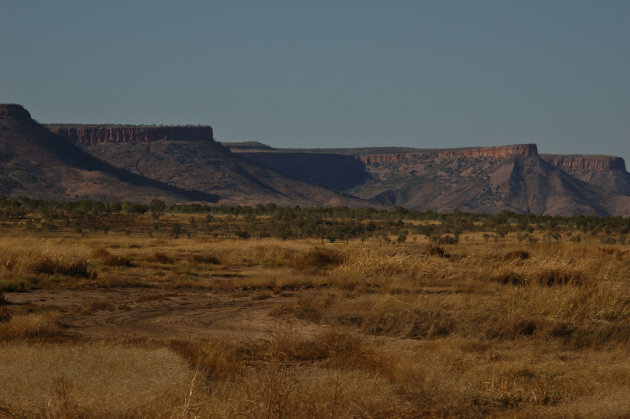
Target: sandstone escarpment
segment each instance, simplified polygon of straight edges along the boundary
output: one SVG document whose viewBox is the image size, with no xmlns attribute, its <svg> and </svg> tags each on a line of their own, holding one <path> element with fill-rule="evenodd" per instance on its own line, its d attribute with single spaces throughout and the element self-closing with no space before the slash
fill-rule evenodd
<svg viewBox="0 0 630 419">
<path fill-rule="evenodd" d="M 513 145 L 490 147 L 445 150 L 438 153 L 438 158 L 457 158 L 461 157 L 470 158 L 496 158 L 517 157 L 528 158 L 538 156 L 538 153 L 536 144 L 521 144 L 517 145 Z"/>
<path fill-rule="evenodd" d="M 414 161 L 419 159 L 423 157 L 423 155 L 418 153 L 397 153 L 393 154 L 363 154 L 355 156 L 366 166 L 395 164 Z"/>
<path fill-rule="evenodd" d="M 540 155 L 546 162 L 567 172 L 582 171 L 626 171 L 626 167 L 624 159 L 620 157 L 611 156 L 589 155 Z"/>
<path fill-rule="evenodd" d="M 86 126 L 46 125 L 52 132 L 76 144 L 91 144 L 107 142 L 146 142 L 164 140 L 197 141 L 213 141 L 213 132 L 211 126 L 104 126 L 92 125 Z"/>
<path fill-rule="evenodd" d="M 426 158 L 446 159 L 469 158 L 486 158 L 497 159 L 511 157 L 521 157 L 526 158 L 538 156 L 537 146 L 534 144 L 524 144 L 520 145 L 512 145 L 492 147 L 471 148 L 467 148 L 443 150 L 429 150 L 411 153 L 395 153 L 361 154 L 356 157 L 366 165 L 384 165 L 391 164 L 408 163 Z"/>
</svg>

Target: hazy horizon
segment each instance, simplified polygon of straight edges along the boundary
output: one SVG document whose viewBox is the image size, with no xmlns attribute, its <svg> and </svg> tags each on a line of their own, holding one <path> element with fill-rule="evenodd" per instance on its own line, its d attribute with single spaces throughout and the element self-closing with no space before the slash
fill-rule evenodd
<svg viewBox="0 0 630 419">
<path fill-rule="evenodd" d="M 541 1 L 519 2 L 487 1 L 405 1 L 387 2 L 366 1 L 188 2 L 184 4 L 162 1 L 128 3 L 118 0 L 96 4 L 63 0 L 56 2 L 0 2 L 0 56 L 4 57 L 0 80 L 0 102 L 23 104 L 36 120 L 47 123 L 211 124 L 219 141 L 258 141 L 276 147 L 308 148 L 396 146 L 426 148 L 469 147 L 536 143 L 540 153 L 605 154 L 630 158 L 630 83 L 630 3 L 623 1 Z"/>
</svg>

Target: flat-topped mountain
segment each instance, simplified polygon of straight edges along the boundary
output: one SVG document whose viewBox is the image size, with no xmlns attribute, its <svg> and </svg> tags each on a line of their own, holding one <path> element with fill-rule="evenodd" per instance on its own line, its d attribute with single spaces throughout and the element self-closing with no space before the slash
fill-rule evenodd
<svg viewBox="0 0 630 419">
<path fill-rule="evenodd" d="M 630 178 L 623 159 L 611 156 L 565 155 L 540 155 L 535 144 L 447 149 L 423 149 L 408 147 L 381 147 L 326 149 L 276 149 L 258 142 L 221 143 L 215 140 L 211 126 L 187 126 L 40 124 L 33 120 L 27 110 L 18 105 L 0 105 L 0 195 L 24 195 L 38 198 L 149 201 L 156 198 L 171 202 L 199 202 L 211 204 L 250 205 L 273 202 L 282 205 L 320 206 L 383 207 L 401 206 L 412 209 L 446 212 L 456 210 L 489 213 L 504 211 L 554 215 L 630 215 Z"/>
<path fill-rule="evenodd" d="M 614 201 L 619 199 L 619 195 L 626 196 L 630 196 L 630 176 L 626 170 L 626 165 L 624 159 L 620 157 L 600 155 L 554 155 L 544 154 L 540 157 L 552 165 L 560 168 L 574 177 L 588 183 L 596 186 L 601 193 L 607 195 L 607 199 Z M 621 198 L 622 202 L 617 205 L 625 205 L 625 199 Z M 619 213 L 625 213 L 621 209 Z"/>
<path fill-rule="evenodd" d="M 155 198 L 171 201 L 186 202 L 216 202 L 219 198 L 213 194 L 181 189 L 143 176 L 125 171 L 98 159 L 63 140 L 32 119 L 28 111 L 19 105 L 0 105 L 0 195 L 14 196 L 21 195 L 40 198 L 60 199 L 129 200 L 137 202 L 149 202 Z"/>
<path fill-rule="evenodd" d="M 321 206 L 330 205 L 364 206 L 371 204 L 353 197 L 341 195 L 317 185 L 302 182 L 298 179 L 289 178 L 275 171 L 234 154 L 213 139 L 212 127 L 206 126 L 84 125 L 56 124 L 47 124 L 50 130 L 82 150 L 123 170 L 142 175 L 181 189 L 192 189 L 219 196 L 218 204 L 235 205 L 253 205 L 272 202 L 283 205 Z"/>
<path fill-rule="evenodd" d="M 620 157 L 601 155 L 568 155 L 542 154 L 541 157 L 547 162 L 568 172 L 572 172 L 576 173 L 581 172 L 615 171 L 626 172 L 626 167 L 624 159 Z"/>
<path fill-rule="evenodd" d="M 354 162 L 346 164 L 343 176 L 347 181 L 341 191 L 354 196 L 388 205 L 397 205 L 420 210 L 452 211 L 456 208 L 465 211 L 494 213 L 506 210 L 515 212 L 558 215 L 589 214 L 599 215 L 630 214 L 630 176 L 626 171 L 623 159 L 609 156 L 583 156 L 539 155 L 536 144 L 519 144 L 503 146 L 449 149 L 421 149 L 396 147 L 324 149 L 271 149 L 267 146 L 248 149 L 234 148 L 240 156 L 266 165 L 286 175 L 327 185 L 338 177 L 339 168 L 326 170 L 335 164 L 330 156 L 353 158 Z M 317 180 L 299 164 L 286 164 L 289 155 L 293 161 L 310 159 L 312 166 L 320 168 Z"/>
</svg>

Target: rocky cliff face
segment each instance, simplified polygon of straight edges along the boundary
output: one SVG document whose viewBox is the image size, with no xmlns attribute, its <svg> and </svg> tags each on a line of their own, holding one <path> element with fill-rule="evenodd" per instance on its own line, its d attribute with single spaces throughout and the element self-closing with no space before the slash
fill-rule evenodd
<svg viewBox="0 0 630 419">
<path fill-rule="evenodd" d="M 418 153 L 395 153 L 393 154 L 365 154 L 357 155 L 356 158 L 360 160 L 365 166 L 383 165 L 396 164 L 410 162 L 420 159 L 424 156 Z"/>
<path fill-rule="evenodd" d="M 461 157 L 468 158 L 494 158 L 494 159 L 510 157 L 521 157 L 526 158 L 538 156 L 538 153 L 536 144 L 521 144 L 517 145 L 512 145 L 491 147 L 456 149 L 441 151 L 437 154 L 439 158 L 457 158 Z"/>
<path fill-rule="evenodd" d="M 626 171 L 626 167 L 624 159 L 620 157 L 609 156 L 589 155 L 540 155 L 546 162 L 567 172 L 586 171 Z"/>
<path fill-rule="evenodd" d="M 213 141 L 213 132 L 211 126 L 82 126 L 46 125 L 52 132 L 67 139 L 76 144 L 91 144 L 107 142 L 146 142 L 162 140 L 205 141 Z"/>
<path fill-rule="evenodd" d="M 521 157 L 525 158 L 538 156 L 537 146 L 534 144 L 523 144 L 521 145 L 512 145 L 492 147 L 454 149 L 446 150 L 428 150 L 414 153 L 370 154 L 361 154 L 356 157 L 367 166 L 407 163 L 427 158 L 447 159 L 468 158 L 486 158 L 497 159 L 511 157 Z"/>
</svg>

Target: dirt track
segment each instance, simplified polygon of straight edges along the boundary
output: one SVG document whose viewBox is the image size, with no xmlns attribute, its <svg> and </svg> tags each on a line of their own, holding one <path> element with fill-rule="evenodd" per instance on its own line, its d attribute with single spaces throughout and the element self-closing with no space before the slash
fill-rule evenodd
<svg viewBox="0 0 630 419">
<path fill-rule="evenodd" d="M 289 295 L 233 294 L 218 293 L 199 290 L 127 288 L 99 290 L 38 290 L 28 293 L 6 293 L 7 301 L 26 304 L 35 309 L 58 309 L 64 313 L 64 322 L 67 326 L 66 333 L 73 335 L 97 337 L 140 337 L 163 338 L 204 337 L 228 336 L 241 340 L 259 339 L 267 337 L 280 326 L 280 319 L 268 314 L 274 307 L 291 302 L 293 297 Z M 319 327 L 310 323 L 298 324 L 300 332 L 306 334 L 316 333 Z"/>
</svg>

